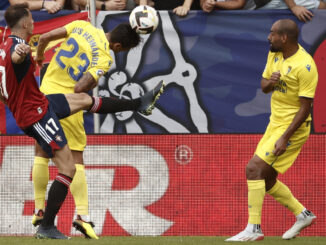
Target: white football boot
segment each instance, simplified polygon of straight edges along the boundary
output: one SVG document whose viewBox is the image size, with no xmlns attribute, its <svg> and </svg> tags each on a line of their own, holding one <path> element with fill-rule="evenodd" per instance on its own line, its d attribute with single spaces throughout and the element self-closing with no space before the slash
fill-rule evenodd
<svg viewBox="0 0 326 245">
<path fill-rule="evenodd" d="M 256 224 L 248 224 L 246 228 L 243 231 L 236 235 L 225 240 L 227 242 L 237 242 L 254 241 L 264 240 L 264 235 L 261 230 L 260 225 Z"/>
<path fill-rule="evenodd" d="M 300 232 L 300 231 L 309 226 L 315 222 L 316 216 L 310 211 L 305 209 L 305 210 L 298 215 L 297 216 L 296 218 L 297 220 L 292 227 L 283 234 L 282 238 L 287 240 L 290 239 L 295 238 Z"/>
</svg>

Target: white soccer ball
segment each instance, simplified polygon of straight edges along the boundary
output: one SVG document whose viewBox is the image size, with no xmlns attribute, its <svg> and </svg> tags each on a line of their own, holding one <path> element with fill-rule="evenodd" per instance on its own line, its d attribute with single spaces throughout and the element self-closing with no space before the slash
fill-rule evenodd
<svg viewBox="0 0 326 245">
<path fill-rule="evenodd" d="M 142 34 L 149 34 L 156 30 L 157 27 L 159 23 L 159 20 L 157 12 L 155 9 L 149 6 L 145 5 L 140 5 L 133 9 L 131 13 L 130 12 L 129 21 L 131 26 L 137 33 Z"/>
</svg>

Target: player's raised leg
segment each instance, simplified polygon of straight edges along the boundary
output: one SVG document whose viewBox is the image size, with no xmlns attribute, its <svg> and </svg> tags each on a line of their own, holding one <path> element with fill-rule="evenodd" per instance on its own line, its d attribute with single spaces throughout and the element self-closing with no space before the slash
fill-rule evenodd
<svg viewBox="0 0 326 245">
<path fill-rule="evenodd" d="M 139 98 L 131 100 L 123 99 L 119 99 L 108 97 L 98 98 L 100 97 L 92 97 L 85 93 L 69 94 L 64 94 L 69 104 L 71 112 L 69 113 L 73 114 L 81 110 L 87 110 L 94 113 L 105 114 L 131 110 L 140 112 L 145 115 L 150 115 L 155 106 L 156 101 L 157 101 L 164 90 L 165 83 L 162 81 L 152 89 Z"/>
<path fill-rule="evenodd" d="M 154 87 L 155 88 L 148 92 L 144 95 L 145 96 L 140 97 L 140 105 L 138 109 L 137 110 L 141 113 L 145 115 L 150 115 L 155 106 L 156 101 L 157 101 L 164 90 L 165 84 L 163 81 L 160 81 L 159 84 Z"/>
</svg>

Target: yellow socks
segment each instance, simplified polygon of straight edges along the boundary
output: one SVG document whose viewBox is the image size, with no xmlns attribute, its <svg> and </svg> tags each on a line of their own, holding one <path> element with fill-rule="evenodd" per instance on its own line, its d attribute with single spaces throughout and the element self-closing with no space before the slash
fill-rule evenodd
<svg viewBox="0 0 326 245">
<path fill-rule="evenodd" d="M 248 188 L 248 208 L 249 216 L 248 223 L 253 224 L 261 224 L 261 215 L 264 197 L 265 195 L 265 180 L 247 180 Z"/>
<path fill-rule="evenodd" d="M 299 215 L 304 209 L 304 207 L 293 195 L 287 186 L 278 180 L 275 184 L 267 193 L 274 197 L 276 200 L 284 206 L 288 208 L 291 212 L 293 212 L 295 216 Z"/>
<path fill-rule="evenodd" d="M 49 179 L 49 174 L 48 165 L 49 159 L 47 158 L 38 157 L 34 157 L 34 163 L 32 171 L 32 176 L 34 188 L 35 209 L 37 210 L 41 209 L 44 210 L 45 206 L 45 196 Z"/>
<path fill-rule="evenodd" d="M 34 163 L 32 171 L 32 176 L 34 188 L 35 208 L 37 210 L 41 209 L 44 210 L 45 208 L 45 196 L 49 179 L 49 171 L 48 166 L 49 158 L 35 157 L 34 159 Z M 72 182 L 70 186 L 70 190 L 74 198 L 77 211 L 77 214 L 82 215 L 88 215 L 88 191 L 85 173 L 84 165 L 80 164 L 75 164 L 76 168 L 76 172 Z"/>
<path fill-rule="evenodd" d="M 78 215 L 88 215 L 88 191 L 86 178 L 84 165 L 80 164 L 75 164 L 76 168 L 76 172 L 74 176 L 73 180 L 70 186 L 70 190 L 73 196 L 75 203 Z"/>
</svg>

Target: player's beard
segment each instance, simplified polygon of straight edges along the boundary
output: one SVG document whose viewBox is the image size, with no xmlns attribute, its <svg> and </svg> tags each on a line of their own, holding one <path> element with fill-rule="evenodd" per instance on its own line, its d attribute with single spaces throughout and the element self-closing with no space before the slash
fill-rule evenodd
<svg viewBox="0 0 326 245">
<path fill-rule="evenodd" d="M 281 50 L 281 48 L 276 47 L 272 44 L 270 44 L 270 51 L 273 52 L 280 52 Z"/>
</svg>

